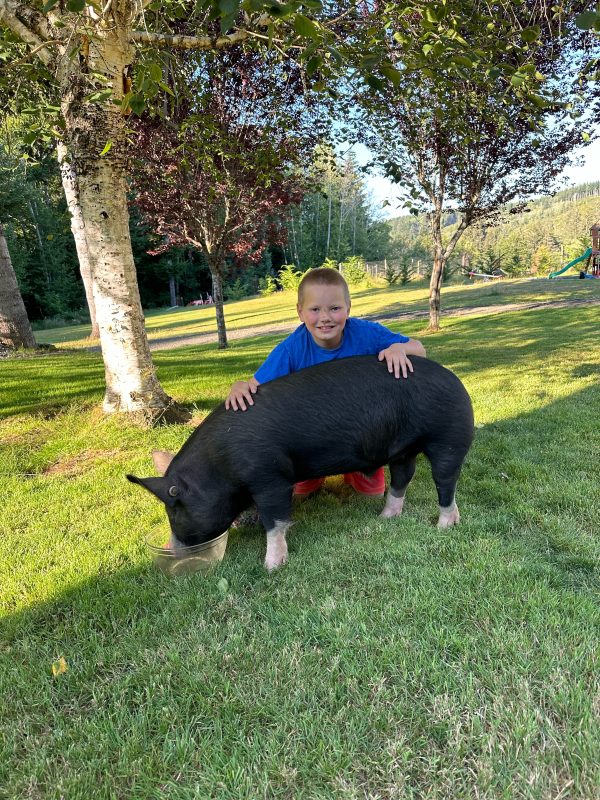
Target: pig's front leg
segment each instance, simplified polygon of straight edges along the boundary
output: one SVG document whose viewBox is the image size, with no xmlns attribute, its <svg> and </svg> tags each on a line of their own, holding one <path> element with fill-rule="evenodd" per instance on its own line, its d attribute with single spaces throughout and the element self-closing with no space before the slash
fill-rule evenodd
<svg viewBox="0 0 600 800">
<path fill-rule="evenodd" d="M 395 493 L 394 489 L 390 488 L 387 494 L 385 506 L 380 515 L 382 518 L 390 518 L 399 516 L 402 513 L 405 495 L 403 494 L 399 496 Z"/>
<path fill-rule="evenodd" d="M 416 456 L 403 456 L 391 461 L 389 465 L 390 469 L 391 484 L 387 494 L 385 507 L 379 516 L 386 518 L 390 518 L 400 516 L 403 510 L 404 500 L 407 488 L 414 474 L 416 467 Z"/>
<path fill-rule="evenodd" d="M 261 522 L 267 532 L 267 548 L 265 562 L 265 568 L 270 572 L 286 563 L 288 555 L 286 534 L 291 524 L 293 482 L 282 478 L 278 475 L 270 475 L 263 473 L 261 484 L 258 490 L 252 492 L 258 511 Z"/>
<path fill-rule="evenodd" d="M 287 521 L 275 520 L 274 527 L 267 531 L 267 547 L 266 556 L 264 564 L 266 569 L 270 572 L 286 563 L 288 556 L 288 551 L 286 539 L 287 532 L 292 523 L 291 521 Z"/>
<path fill-rule="evenodd" d="M 440 513 L 437 525 L 440 528 L 447 528 L 460 522 L 460 516 L 458 508 L 454 500 L 451 505 L 447 507 L 440 506 Z"/>
</svg>

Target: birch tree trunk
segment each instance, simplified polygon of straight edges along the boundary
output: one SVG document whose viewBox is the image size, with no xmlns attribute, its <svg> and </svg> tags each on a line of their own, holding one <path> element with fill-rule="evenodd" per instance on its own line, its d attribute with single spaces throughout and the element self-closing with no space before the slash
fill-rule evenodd
<svg viewBox="0 0 600 800">
<path fill-rule="evenodd" d="M 0 343 L 12 348 L 36 348 L 36 343 L 18 285 L 7 244 L 2 224 L 0 222 Z"/>
<path fill-rule="evenodd" d="M 126 412 L 138 414 L 148 421 L 182 419 L 182 412 L 164 391 L 157 379 L 146 334 L 130 240 L 125 176 L 126 154 L 125 118 L 120 109 L 130 64 L 134 56 L 130 40 L 130 30 L 124 24 L 99 31 L 97 37 L 84 44 L 85 59 L 70 59 L 65 51 L 61 64 L 62 110 L 66 125 L 66 140 L 76 173 L 92 282 L 92 293 L 105 369 L 106 389 L 103 405 L 105 412 Z M 102 75 L 113 91 L 113 104 L 84 102 L 85 92 L 90 90 L 88 74 Z"/>
<path fill-rule="evenodd" d="M 57 146 L 57 153 L 63 189 L 71 219 L 71 230 L 75 243 L 77 255 L 91 321 L 91 328 L 90 339 L 99 339 L 99 328 L 96 316 L 92 285 L 92 274 L 90 262 L 90 256 L 86 237 L 85 224 L 80 203 L 76 172 L 67 158 L 67 148 L 63 142 L 59 142 Z"/>
</svg>

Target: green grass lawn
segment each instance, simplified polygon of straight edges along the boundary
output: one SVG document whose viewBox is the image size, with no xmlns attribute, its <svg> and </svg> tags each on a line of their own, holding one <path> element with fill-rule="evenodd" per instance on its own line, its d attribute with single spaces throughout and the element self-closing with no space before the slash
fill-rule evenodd
<svg viewBox="0 0 600 800">
<path fill-rule="evenodd" d="M 177 449 L 191 433 L 187 425 L 145 431 L 99 414 L 103 373 L 100 355 L 79 350 L 0 362 L 0 595 L 3 615 L 0 642 L 0 798 L 239 799 L 272 798 L 389 800 L 409 798 L 597 799 L 600 795 L 599 565 L 600 495 L 600 343 L 597 305 L 446 319 L 441 333 L 423 337 L 430 356 L 455 370 L 472 394 L 478 429 L 458 487 L 461 526 L 438 532 L 436 496 L 426 462 L 420 461 L 400 520 L 379 520 L 380 503 L 338 493 L 335 487 L 297 506 L 288 565 L 269 577 L 262 568 L 266 537 L 258 526 L 232 531 L 225 560 L 213 576 L 169 579 L 154 571 L 142 539 L 165 515 L 157 501 L 124 479 L 124 473 L 152 474 L 150 449 Z M 159 377 L 167 392 L 196 409 L 197 420 L 224 397 L 233 379 L 249 375 L 280 337 L 262 336 L 240 341 L 221 354 L 211 345 L 155 353 Z M 445 306 L 492 304 L 507 301 L 504 287 L 484 285 L 446 292 Z M 281 298 L 232 304 L 230 313 L 269 318 Z M 556 283 L 561 298 L 599 295 L 594 281 Z M 358 298 L 354 309 L 384 310 L 380 299 Z M 422 320 L 391 326 L 421 337 Z M 421 303 L 394 289 L 398 307 Z M 68 671 L 53 677 L 52 665 L 64 658 Z M 518 298 L 533 289 L 521 283 Z"/>
<path fill-rule="evenodd" d="M 492 283 L 459 281 L 443 288 L 443 309 L 501 305 L 518 302 L 535 302 L 575 298 L 582 299 L 598 297 L 600 293 L 597 281 L 572 279 L 558 280 L 538 279 L 522 279 Z M 352 312 L 356 317 L 385 313 L 391 317 L 417 311 L 425 312 L 428 308 L 428 284 L 422 280 L 412 282 L 406 286 L 377 287 L 352 291 Z M 265 298 L 258 297 L 224 304 L 228 331 L 258 327 L 275 323 L 297 324 L 295 293 L 280 292 Z M 214 306 L 180 308 L 171 310 L 150 310 L 145 313 L 149 341 L 165 337 L 212 333 L 216 330 Z M 35 331 L 37 342 L 72 348 L 88 347 L 89 326 L 82 325 Z"/>
</svg>

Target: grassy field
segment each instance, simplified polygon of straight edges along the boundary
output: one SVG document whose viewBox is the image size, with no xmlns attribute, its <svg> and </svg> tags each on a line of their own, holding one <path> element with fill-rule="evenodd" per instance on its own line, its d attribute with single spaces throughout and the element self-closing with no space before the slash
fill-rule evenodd
<svg viewBox="0 0 600 800">
<path fill-rule="evenodd" d="M 456 309 L 500 305 L 516 302 L 540 302 L 575 297 L 583 299 L 599 296 L 596 280 L 580 281 L 576 278 L 560 280 L 515 280 L 498 283 L 458 282 L 443 289 L 443 309 Z M 397 286 L 352 290 L 352 312 L 356 317 L 384 313 L 390 317 L 413 312 L 425 312 L 428 308 L 428 284 L 424 281 L 413 281 L 406 287 Z M 225 311 L 228 330 L 250 329 L 275 323 L 297 324 L 294 293 L 281 292 L 265 298 L 255 297 L 247 300 L 225 303 Z M 146 326 L 150 341 L 165 337 L 212 333 L 216 330 L 214 306 L 177 308 L 172 310 L 150 310 L 146 312 Z M 89 326 L 81 325 L 35 331 L 37 342 L 72 348 L 88 347 Z"/>
<path fill-rule="evenodd" d="M 145 431 L 99 414 L 103 369 L 99 354 L 79 350 L 0 362 L 0 576 L 2 615 L 0 643 L 0 798 L 230 800 L 264 798 L 399 800 L 409 798 L 597 799 L 600 795 L 599 563 L 600 497 L 600 350 L 598 306 L 575 306 L 448 318 L 441 333 L 423 337 L 430 356 L 455 370 L 472 394 L 478 429 L 457 490 L 463 521 L 454 529 L 438 532 L 436 496 L 426 463 L 421 460 L 400 520 L 379 520 L 380 503 L 346 495 L 333 480 L 326 491 L 297 506 L 288 565 L 270 577 L 263 571 L 264 533 L 258 526 L 232 531 L 225 560 L 213 576 L 169 580 L 153 570 L 142 537 L 164 518 L 158 502 L 124 480 L 124 473 L 152 474 L 150 449 L 177 449 L 191 433 L 186 425 Z M 221 400 L 232 380 L 250 373 L 280 337 L 257 335 L 220 354 L 213 345 L 155 353 L 160 380 L 170 394 L 196 409 L 196 421 Z M 560 284 L 460 287 L 445 296 L 446 307 L 522 301 L 531 294 L 559 293 L 561 299 L 600 296 L 600 281 L 564 282 Z M 374 313 L 423 303 L 411 290 L 357 298 L 356 312 Z M 281 298 L 228 305 L 228 319 L 276 319 Z M 391 326 L 419 337 L 422 322 L 412 321 Z M 156 315 L 157 331 L 173 331 L 164 315 Z M 66 331 L 65 341 L 74 342 L 84 334 Z"/>
</svg>

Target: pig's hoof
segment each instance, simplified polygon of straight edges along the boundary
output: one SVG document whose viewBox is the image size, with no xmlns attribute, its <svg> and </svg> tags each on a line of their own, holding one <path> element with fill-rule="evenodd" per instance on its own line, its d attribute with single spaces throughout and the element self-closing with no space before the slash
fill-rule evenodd
<svg viewBox="0 0 600 800">
<path fill-rule="evenodd" d="M 460 522 L 460 516 L 458 508 L 455 504 L 450 510 L 445 509 L 440 511 L 440 514 L 437 525 L 438 528 L 447 528 L 457 524 Z"/>
<path fill-rule="evenodd" d="M 391 518 L 400 516 L 402 514 L 404 501 L 404 497 L 395 497 L 388 493 L 385 506 L 379 516 L 383 518 Z"/>
<path fill-rule="evenodd" d="M 287 554 L 282 557 L 267 557 L 265 560 L 264 565 L 268 572 L 271 572 L 277 569 L 287 563 Z"/>
</svg>

